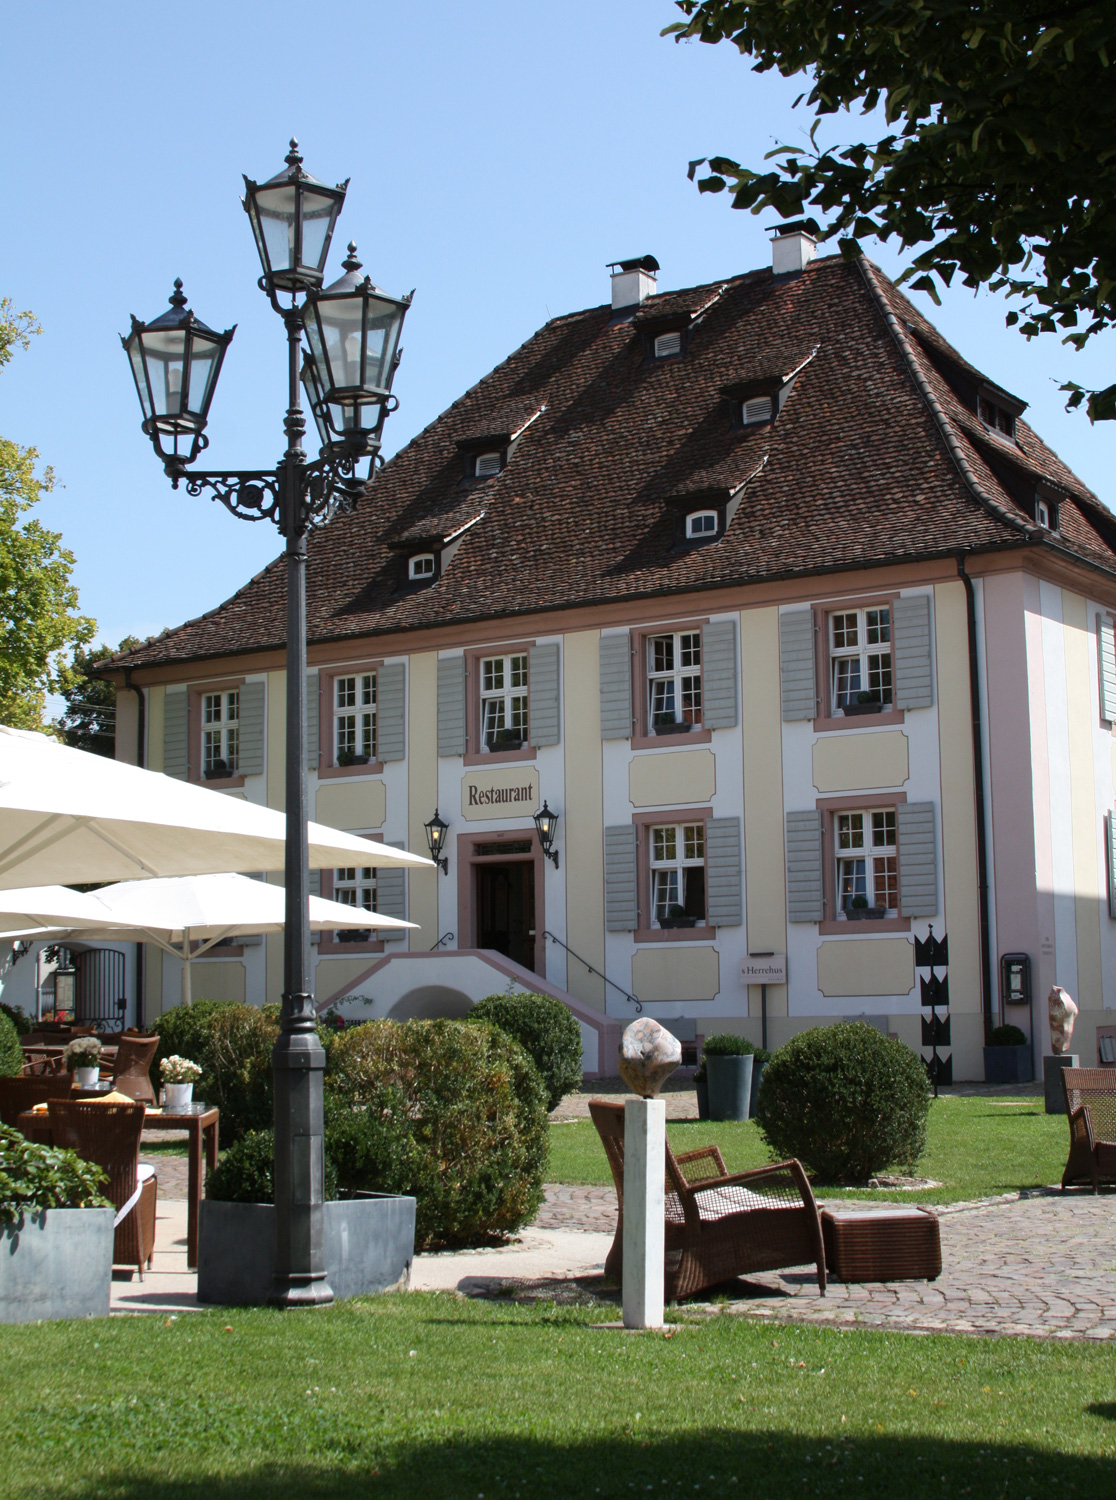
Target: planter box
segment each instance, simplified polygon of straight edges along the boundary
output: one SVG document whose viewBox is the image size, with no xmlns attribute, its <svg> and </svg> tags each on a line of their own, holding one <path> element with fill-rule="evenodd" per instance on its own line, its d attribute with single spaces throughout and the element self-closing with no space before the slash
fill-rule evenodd
<svg viewBox="0 0 1116 1500">
<path fill-rule="evenodd" d="M 848 921 L 873 920 L 880 920 L 886 916 L 886 909 L 873 907 L 855 908 L 850 907 L 845 909 L 844 915 Z"/>
<path fill-rule="evenodd" d="M 18 1225 L 0 1224 L 0 1324 L 109 1315 L 115 1210 L 108 1207 L 84 1209 L 51 1209 L 23 1216 Z"/>
<path fill-rule="evenodd" d="M 709 1118 L 714 1121 L 723 1120 L 747 1120 L 750 1116 L 752 1079 L 754 1059 L 752 1055 L 705 1055 L 709 1105 Z"/>
<path fill-rule="evenodd" d="M 695 1080 L 695 1087 L 697 1103 L 698 1120 L 709 1120 L 709 1106 L 708 1083 L 707 1078 Z"/>
<path fill-rule="evenodd" d="M 881 713 L 885 705 L 881 702 L 870 702 L 868 703 L 856 703 L 846 705 L 842 711 L 845 716 L 860 716 Z M 890 703 L 887 707 L 891 707 Z"/>
<path fill-rule="evenodd" d="M 653 725 L 654 735 L 670 735 L 690 733 L 693 727 L 691 723 L 684 721 Z"/>
<path fill-rule="evenodd" d="M 698 917 L 664 917 L 659 919 L 659 929 L 664 930 L 671 930 L 697 927 Z"/>
<path fill-rule="evenodd" d="M 415 1198 L 384 1194 L 359 1194 L 324 1204 L 325 1263 L 329 1283 L 337 1299 L 407 1288 L 414 1252 Z M 234 1203 L 204 1199 L 200 1205 L 197 1301 L 225 1305 L 266 1305 L 272 1296 L 275 1253 L 274 1205 Z"/>
<path fill-rule="evenodd" d="M 984 1047 L 984 1060 L 985 1083 L 1002 1084 L 1025 1083 L 1031 1081 L 1032 1075 L 1031 1047 L 1029 1043 L 1013 1046 Z"/>
</svg>

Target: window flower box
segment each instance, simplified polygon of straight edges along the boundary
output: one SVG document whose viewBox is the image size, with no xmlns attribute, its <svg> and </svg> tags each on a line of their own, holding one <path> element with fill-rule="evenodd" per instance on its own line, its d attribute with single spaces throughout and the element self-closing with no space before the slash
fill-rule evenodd
<svg viewBox="0 0 1116 1500">
<path fill-rule="evenodd" d="M 890 709 L 891 705 L 878 702 L 852 703 L 845 705 L 842 711 L 844 716 L 860 716 L 881 713 L 885 708 Z"/>
<path fill-rule="evenodd" d="M 360 766 L 369 764 L 371 760 L 370 754 L 360 754 L 347 750 L 338 751 L 337 762 L 338 767 Z"/>
<path fill-rule="evenodd" d="M 878 907 L 868 906 L 859 908 L 850 907 L 845 910 L 844 914 L 847 920 L 851 921 L 870 920 L 879 920 L 887 917 L 887 909 Z"/>
<path fill-rule="evenodd" d="M 689 733 L 694 726 L 690 723 L 685 721 L 676 722 L 672 721 L 655 722 L 654 731 L 656 735 L 672 735 Z"/>
<path fill-rule="evenodd" d="M 700 920 L 695 916 L 681 916 L 679 917 L 663 917 L 658 920 L 659 929 L 668 930 L 687 928 L 695 928 Z"/>
</svg>

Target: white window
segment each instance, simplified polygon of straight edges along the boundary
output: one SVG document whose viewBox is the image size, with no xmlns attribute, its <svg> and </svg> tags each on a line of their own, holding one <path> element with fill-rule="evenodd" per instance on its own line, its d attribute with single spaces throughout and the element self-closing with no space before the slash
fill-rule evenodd
<svg viewBox="0 0 1116 1500">
<path fill-rule="evenodd" d="M 829 617 L 832 701 L 834 711 L 873 712 L 873 705 L 885 706 L 892 703 L 892 667 L 889 605 L 874 608 L 832 613 Z"/>
<path fill-rule="evenodd" d="M 528 657 L 526 653 L 481 659 L 481 708 L 482 742 L 488 750 L 519 749 L 526 742 L 528 734 Z"/>
<path fill-rule="evenodd" d="M 1051 507 L 1045 499 L 1039 498 L 1036 501 L 1036 519 L 1038 524 L 1047 529 L 1052 529 L 1051 511 Z"/>
<path fill-rule="evenodd" d="M 357 674 L 334 677 L 334 737 L 335 763 L 339 766 L 366 764 L 376 758 L 376 673 Z"/>
<path fill-rule="evenodd" d="M 239 690 L 203 694 L 202 705 L 203 726 L 202 731 L 203 773 L 208 780 L 237 775 L 239 762 Z"/>
<path fill-rule="evenodd" d="M 376 912 L 376 869 L 365 867 L 336 868 L 334 875 L 333 899 L 337 902 L 363 911 Z M 335 936 L 337 942 L 368 941 L 372 936 L 372 929 L 337 929 Z"/>
<path fill-rule="evenodd" d="M 749 425 L 771 421 L 773 410 L 773 404 L 771 396 L 761 396 L 746 400 L 742 403 L 741 418 L 744 425 Z"/>
<path fill-rule="evenodd" d="M 654 341 L 654 355 L 656 359 L 669 357 L 680 354 L 682 336 L 680 331 L 671 331 L 657 336 Z"/>
<path fill-rule="evenodd" d="M 700 511 L 687 516 L 686 523 L 686 534 L 688 539 L 702 539 L 717 534 L 717 513 L 713 511 Z"/>
<path fill-rule="evenodd" d="M 701 632 L 696 631 L 652 636 L 647 641 L 647 656 L 649 704 L 649 726 L 657 733 L 672 733 L 674 724 L 701 725 L 702 717 Z"/>
<path fill-rule="evenodd" d="M 705 825 L 700 824 L 651 827 L 650 862 L 652 918 L 654 926 L 666 928 L 704 925 L 706 912 L 705 899 Z"/>
<path fill-rule="evenodd" d="M 424 553 L 411 557 L 409 565 L 409 577 L 413 580 L 430 578 L 434 576 L 435 568 L 435 559 L 433 553 Z"/>
<path fill-rule="evenodd" d="M 876 919 L 898 916 L 899 902 L 898 871 L 896 844 L 896 812 L 892 809 L 843 812 L 835 815 L 835 840 L 837 859 L 837 876 L 838 910 L 847 920 Z"/>
<path fill-rule="evenodd" d="M 501 453 L 497 451 L 479 454 L 476 459 L 475 466 L 475 474 L 478 479 L 492 477 L 500 473 L 501 469 Z"/>
</svg>

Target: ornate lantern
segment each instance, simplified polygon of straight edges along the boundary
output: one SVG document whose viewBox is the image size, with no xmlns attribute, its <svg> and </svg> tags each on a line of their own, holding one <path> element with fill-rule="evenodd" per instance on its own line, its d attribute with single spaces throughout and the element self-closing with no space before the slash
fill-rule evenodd
<svg viewBox="0 0 1116 1500">
<path fill-rule="evenodd" d="M 277 291 L 296 293 L 320 288 L 334 227 L 344 201 L 348 180 L 332 189 L 303 170 L 297 140 L 292 138 L 285 169 L 261 185 L 244 176 L 246 192 L 242 203 L 250 219 L 263 270 L 261 285 L 273 298 Z"/>
</svg>

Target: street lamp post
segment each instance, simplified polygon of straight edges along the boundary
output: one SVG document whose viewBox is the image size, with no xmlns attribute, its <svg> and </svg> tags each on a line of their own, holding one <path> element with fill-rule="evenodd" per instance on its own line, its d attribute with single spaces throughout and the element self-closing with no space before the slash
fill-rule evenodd
<svg viewBox="0 0 1116 1500">
<path fill-rule="evenodd" d="M 176 489 L 182 479 L 194 497 L 207 490 L 239 519 L 275 521 L 286 543 L 286 809 L 284 979 L 280 1031 L 273 1053 L 274 1086 L 276 1247 L 274 1301 L 283 1306 L 318 1305 L 332 1301 L 324 1260 L 323 1051 L 317 1037 L 310 970 L 306 703 L 306 560 L 308 531 L 354 506 L 367 481 L 356 472 L 365 458 L 374 474 L 385 416 L 396 404 L 390 388 L 399 359 L 399 334 L 411 298 L 394 299 L 359 275 L 353 245 L 339 281 L 323 291 L 325 261 L 348 182 L 331 189 L 306 173 L 294 139 L 283 171 L 262 185 L 245 178 L 245 200 L 263 270 L 259 284 L 286 326 L 288 346 L 288 405 L 284 421 L 287 449 L 275 470 L 199 471 L 188 469 L 208 444 L 205 429 L 220 367 L 236 327 L 218 335 L 189 312 L 178 280 L 169 311 L 148 325 L 132 318 L 132 331 L 124 339 L 144 414 L 143 426 Z M 299 382 L 304 380 L 321 441 L 319 459 L 308 462 L 302 446 L 305 425 Z"/>
</svg>

